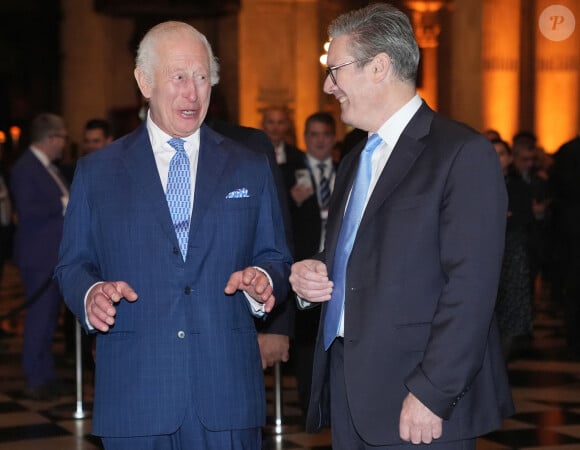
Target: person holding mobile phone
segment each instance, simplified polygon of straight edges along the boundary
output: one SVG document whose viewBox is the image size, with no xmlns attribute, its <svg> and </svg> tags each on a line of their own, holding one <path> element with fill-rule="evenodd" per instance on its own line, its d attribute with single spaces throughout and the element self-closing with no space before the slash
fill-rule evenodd
<svg viewBox="0 0 580 450">
<path fill-rule="evenodd" d="M 299 158 L 290 160 L 281 167 L 288 187 L 290 210 L 295 248 L 295 260 L 309 258 L 320 251 L 324 238 L 328 213 L 328 206 L 334 182 L 336 166 L 332 158 L 332 152 L 336 144 L 336 124 L 334 118 L 326 112 L 317 112 L 308 117 L 305 124 L 304 139 L 307 151 Z M 320 312 L 319 308 L 299 310 L 296 314 L 295 336 L 292 347 L 291 356 L 295 370 L 301 406 L 305 412 L 309 399 L 313 352 Z"/>
</svg>

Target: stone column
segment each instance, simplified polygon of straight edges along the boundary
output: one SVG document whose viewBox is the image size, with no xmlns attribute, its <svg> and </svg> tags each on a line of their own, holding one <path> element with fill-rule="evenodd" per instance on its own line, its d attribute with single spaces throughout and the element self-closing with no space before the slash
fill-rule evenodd
<svg viewBox="0 0 580 450">
<path fill-rule="evenodd" d="M 69 0 L 61 0 L 63 17 L 61 30 L 63 113 L 73 143 L 79 143 L 82 135 L 82 129 L 86 120 L 95 117 L 106 117 L 112 109 L 137 105 L 136 85 L 133 76 L 133 57 L 129 45 L 133 29 L 132 20 L 115 18 L 95 13 L 92 6 L 87 7 L 87 1 Z"/>
<path fill-rule="evenodd" d="M 518 129 L 519 121 L 520 38 L 520 0 L 483 0 L 483 32 L 482 53 L 483 57 L 482 88 L 482 129 L 492 128 L 498 130 L 503 139 L 509 142 Z"/>
<path fill-rule="evenodd" d="M 285 105 L 293 111 L 298 146 L 303 146 L 302 138 L 304 122 L 307 116 L 318 109 L 320 95 L 320 65 L 318 58 L 320 53 L 318 9 L 316 0 L 243 0 L 239 18 L 239 89 L 240 121 L 243 125 L 260 127 L 261 109 L 270 104 Z"/>
<path fill-rule="evenodd" d="M 577 0 L 559 0 L 555 6 L 552 0 L 536 0 L 536 17 L 537 21 L 536 44 L 536 80 L 535 129 L 540 145 L 544 146 L 547 152 L 555 152 L 561 144 L 577 135 L 580 129 L 579 117 L 580 91 L 580 5 Z"/>
<path fill-rule="evenodd" d="M 482 46 L 482 16 L 483 2 L 479 0 L 462 0 L 454 3 L 453 12 L 451 19 L 453 36 L 452 45 L 450 88 L 450 115 L 454 118 L 466 123 L 479 130 L 482 126 L 481 100 Z"/>
<path fill-rule="evenodd" d="M 438 38 L 440 31 L 440 26 L 438 16 L 439 10 L 446 6 L 446 0 L 406 0 L 405 4 L 412 12 L 411 18 L 416 38 L 421 51 L 422 65 L 421 84 L 418 88 L 418 92 L 431 108 L 437 109 L 438 103 L 438 65 L 437 56 Z"/>
</svg>

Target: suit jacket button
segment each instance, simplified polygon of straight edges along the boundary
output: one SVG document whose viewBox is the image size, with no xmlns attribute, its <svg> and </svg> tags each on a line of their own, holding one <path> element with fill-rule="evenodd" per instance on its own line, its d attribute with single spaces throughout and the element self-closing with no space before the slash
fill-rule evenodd
<svg viewBox="0 0 580 450">
<path fill-rule="evenodd" d="M 181 330 L 177 333 L 178 338 L 183 339 L 184 339 L 185 335 L 185 332 Z"/>
<path fill-rule="evenodd" d="M 185 287 L 184 292 L 187 296 L 188 295 L 191 293 L 191 287 L 187 286 L 188 287 Z"/>
</svg>

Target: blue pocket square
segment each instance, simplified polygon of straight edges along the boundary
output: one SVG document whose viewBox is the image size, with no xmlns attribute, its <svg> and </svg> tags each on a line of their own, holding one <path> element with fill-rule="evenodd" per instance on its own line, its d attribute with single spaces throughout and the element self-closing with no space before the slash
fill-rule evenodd
<svg viewBox="0 0 580 450">
<path fill-rule="evenodd" d="M 248 189 L 246 188 L 239 188 L 227 194 L 225 198 L 227 199 L 240 198 L 249 198 L 250 196 L 248 193 Z"/>
</svg>

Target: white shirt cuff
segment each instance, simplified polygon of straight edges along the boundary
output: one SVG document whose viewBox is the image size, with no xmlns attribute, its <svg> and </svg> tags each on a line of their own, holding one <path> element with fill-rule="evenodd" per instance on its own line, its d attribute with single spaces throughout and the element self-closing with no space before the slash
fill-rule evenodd
<svg viewBox="0 0 580 450">
<path fill-rule="evenodd" d="M 254 316 L 259 318 L 264 317 L 265 313 L 264 308 L 265 307 L 264 303 L 259 302 L 253 298 L 247 293 L 244 290 L 243 292 L 247 299 L 250 305 L 252 312 Z M 253 267 L 261 272 L 267 277 L 270 284 L 273 288 L 273 283 L 271 278 L 267 272 L 259 267 L 255 266 Z"/>
</svg>

